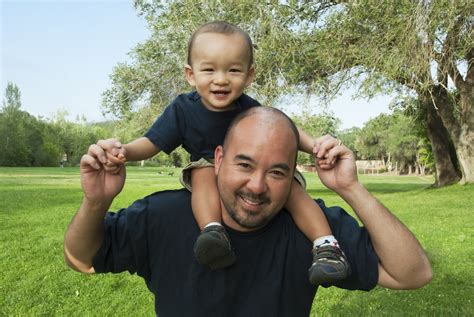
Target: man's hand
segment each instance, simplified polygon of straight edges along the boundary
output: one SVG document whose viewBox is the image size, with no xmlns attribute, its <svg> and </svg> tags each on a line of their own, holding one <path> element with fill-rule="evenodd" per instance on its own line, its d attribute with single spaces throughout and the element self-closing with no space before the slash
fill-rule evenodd
<svg viewBox="0 0 474 317">
<path fill-rule="evenodd" d="M 103 219 L 114 198 L 118 195 L 124 186 L 125 178 L 125 168 L 123 162 L 119 164 L 112 169 L 108 169 L 107 162 L 115 162 L 120 159 L 107 152 L 108 146 L 114 145 L 106 140 L 90 146 L 87 153 L 80 160 L 81 183 L 84 194 L 84 198 L 80 207 L 70 224 L 66 232 L 64 242 L 64 251 L 66 263 L 75 270 L 86 273 L 94 273 L 94 269 L 92 266 L 94 256 L 101 246 L 103 239 Z"/>
<path fill-rule="evenodd" d="M 118 140 L 113 138 L 109 138 L 111 139 L 99 140 L 96 144 L 103 149 L 105 153 L 106 161 L 103 165 L 105 170 L 111 173 L 118 173 L 120 170 L 122 165 L 127 161 L 126 156 L 126 150 Z M 99 158 L 102 159 L 103 155 Z"/>
<path fill-rule="evenodd" d="M 358 182 L 354 155 L 353 155 L 352 151 L 340 143 L 340 141 L 330 135 L 326 135 L 315 140 L 313 149 L 313 153 L 316 163 L 316 167 L 319 177 L 324 185 L 335 192 L 348 188 Z"/>
<path fill-rule="evenodd" d="M 107 152 L 108 143 L 105 144 L 100 141 L 98 143 L 90 146 L 87 153 L 81 159 L 80 165 L 81 179 L 81 183 L 84 193 L 85 198 L 88 202 L 99 205 L 100 204 L 109 204 L 120 192 L 124 186 L 125 178 L 125 168 L 123 162 L 119 163 L 120 160 Z"/>
</svg>

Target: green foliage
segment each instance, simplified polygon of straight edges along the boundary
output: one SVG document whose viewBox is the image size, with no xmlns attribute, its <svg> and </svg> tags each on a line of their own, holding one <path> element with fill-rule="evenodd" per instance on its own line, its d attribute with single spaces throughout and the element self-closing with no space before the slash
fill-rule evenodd
<svg viewBox="0 0 474 317">
<path fill-rule="evenodd" d="M 145 18 L 152 33 L 150 38 L 133 49 L 130 55 L 133 61 L 129 64 L 119 64 L 111 75 L 112 87 L 104 93 L 103 106 L 104 111 L 120 117 L 129 117 L 140 108 L 149 107 L 156 113 L 160 113 L 167 104 L 178 94 L 191 90 L 184 78 L 183 69 L 186 59 L 187 42 L 192 33 L 199 25 L 214 20 L 224 20 L 239 25 L 250 34 L 256 47 L 255 54 L 256 78 L 250 90 L 264 105 L 269 105 L 279 97 L 292 92 L 301 92 L 302 88 L 292 84 L 297 81 L 293 77 L 315 78 L 314 74 L 310 76 L 302 73 L 302 68 L 308 67 L 307 60 L 302 58 L 307 50 L 311 51 L 311 46 L 303 45 L 307 39 L 298 31 L 305 23 L 296 13 L 315 14 L 326 6 L 320 3 L 294 2 L 287 4 L 270 3 L 258 4 L 251 0 L 226 2 L 187 0 L 171 1 L 167 2 L 135 0 L 135 6 L 139 14 Z M 314 63 L 320 60 L 311 59 Z"/>
<path fill-rule="evenodd" d="M 89 145 L 111 134 L 107 129 L 98 124 L 86 124 L 84 117 L 80 123 L 72 123 L 65 119 L 67 113 L 59 111 L 54 119 L 49 121 L 34 117 L 27 112 L 21 110 L 21 96 L 19 88 L 14 83 L 9 83 L 5 93 L 5 97 L 0 113 L 0 166 L 57 166 L 65 154 L 67 158 L 67 164 L 72 165 L 78 164 L 81 157 L 86 152 Z"/>
<path fill-rule="evenodd" d="M 354 152 L 356 159 L 360 159 L 362 157 L 361 156 L 356 146 L 357 138 L 359 134 L 361 129 L 357 127 L 347 129 L 343 130 L 338 133 L 338 137 L 342 142 L 343 144 Z"/>
<path fill-rule="evenodd" d="M 82 200 L 78 168 L 0 168 L 0 255 L 2 273 L 0 277 L 0 316 L 111 316 L 115 315 L 132 316 L 154 316 L 153 297 L 141 278 L 124 273 L 116 275 L 82 275 L 67 268 L 63 259 L 63 239 L 66 228 Z M 434 272 L 433 281 L 422 289 L 411 291 L 397 291 L 378 288 L 371 292 L 346 291 L 333 288 L 319 288 L 315 299 L 311 316 L 347 315 L 362 316 L 370 315 L 431 316 L 469 316 L 474 310 L 474 304 L 472 300 L 474 273 L 471 267 L 474 253 L 473 232 L 474 220 L 471 199 L 474 194 L 474 185 L 462 186 L 456 185 L 441 189 L 427 189 L 432 182 L 432 178 L 414 177 L 360 176 L 361 180 L 369 190 L 412 230 L 428 253 Z M 114 202 L 110 210 L 117 210 L 154 191 L 177 188 L 181 187 L 176 177 L 180 170 L 157 168 L 142 168 L 134 167 L 127 170 L 127 180 L 124 190 Z M 328 205 L 339 205 L 349 210 L 344 201 L 332 192 L 323 187 L 314 174 L 305 174 L 308 181 L 308 190 L 313 197 L 322 197 Z M 168 172 L 173 170 L 175 176 L 168 176 Z"/>
<path fill-rule="evenodd" d="M 439 111 L 455 145 L 464 141 L 458 140 L 462 131 L 472 131 L 469 118 L 472 114 L 472 79 L 462 81 L 463 67 L 467 68 L 466 74 L 474 74 L 474 63 L 470 62 L 474 53 L 473 21 L 474 2 L 468 0 L 408 1 L 383 1 L 379 4 L 369 0 L 355 1 L 289 1 L 285 2 L 219 1 L 178 0 L 165 2 L 154 0 L 134 0 L 136 11 L 145 18 L 151 31 L 151 37 L 131 51 L 132 63 L 118 65 L 111 76 L 112 87 L 104 93 L 103 110 L 122 118 L 131 118 L 139 109 L 149 108 L 157 115 L 178 94 L 190 90 L 185 81 L 182 68 L 185 63 L 187 41 L 195 27 L 212 20 L 225 20 L 239 25 L 250 34 L 257 48 L 255 52 L 256 78 L 250 90 L 264 105 L 271 105 L 280 97 L 298 93 L 317 94 L 325 100 L 332 98 L 349 84 L 358 88 L 359 96 L 372 97 L 378 93 L 415 94 L 426 101 L 425 107 L 439 107 Z M 447 90 L 449 76 L 460 93 L 460 105 L 439 100 L 434 103 L 437 90 Z M 386 156 L 386 149 L 380 148 L 378 153 L 371 153 L 378 158 Z M 456 149 L 459 158 L 470 155 L 468 149 L 461 153 L 458 145 Z M 420 106 L 415 111 L 425 115 L 422 120 L 428 120 Z M 133 120 L 150 121 L 140 116 Z M 368 156 L 364 148 L 360 155 Z M 453 116 L 455 109 L 462 109 Z"/>
<path fill-rule="evenodd" d="M 362 159 L 373 160 L 381 160 L 391 168 L 404 173 L 409 172 L 409 166 L 413 167 L 423 172 L 427 172 L 433 169 L 433 157 L 431 152 L 431 148 L 422 128 L 420 128 L 415 119 L 401 112 L 396 110 L 392 115 L 382 114 L 368 121 L 363 128 L 352 132 L 349 137 L 347 133 L 345 137 L 350 142 L 355 141 L 353 144 L 357 156 Z"/>
</svg>

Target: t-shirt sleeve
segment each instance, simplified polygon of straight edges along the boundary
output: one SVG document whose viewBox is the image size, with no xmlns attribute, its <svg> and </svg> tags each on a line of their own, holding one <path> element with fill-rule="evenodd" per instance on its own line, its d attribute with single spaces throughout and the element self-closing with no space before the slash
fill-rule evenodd
<svg viewBox="0 0 474 317">
<path fill-rule="evenodd" d="M 172 151 L 183 143 L 183 139 L 179 127 L 179 110 L 176 101 L 166 108 L 164 112 L 160 115 L 149 130 L 145 133 L 145 137 L 146 137 L 156 146 L 161 150 L 168 154 L 170 154 Z"/>
<path fill-rule="evenodd" d="M 348 259 L 352 272 L 347 278 L 336 283 L 334 285 L 341 288 L 352 290 L 370 290 L 376 286 L 378 282 L 378 267 L 379 259 L 372 245 L 369 234 L 365 227 L 360 227 L 356 220 L 343 209 L 339 207 L 326 207 L 322 200 L 317 200 L 317 202 L 325 214 L 333 234 L 338 241 L 341 248 Z M 327 285 L 322 286 L 327 287 Z"/>
<path fill-rule="evenodd" d="M 127 271 L 131 273 L 136 273 L 147 280 L 150 275 L 150 270 L 148 264 L 148 243 L 146 227 L 147 217 L 147 198 L 136 201 L 136 202 L 126 209 L 122 209 L 116 213 L 107 212 L 104 222 L 104 240 L 102 246 L 96 254 L 93 260 L 93 266 L 96 273 L 117 273 Z"/>
</svg>

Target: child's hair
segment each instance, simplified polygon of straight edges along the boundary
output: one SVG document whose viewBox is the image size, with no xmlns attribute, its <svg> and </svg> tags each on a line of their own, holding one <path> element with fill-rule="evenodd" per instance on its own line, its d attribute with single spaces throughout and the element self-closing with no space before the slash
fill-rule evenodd
<svg viewBox="0 0 474 317">
<path fill-rule="evenodd" d="M 192 65 L 191 56 L 192 49 L 196 36 L 203 33 L 210 33 L 229 34 L 227 35 L 235 34 L 239 34 L 243 36 L 246 41 L 248 45 L 249 67 L 253 64 L 253 46 L 252 41 L 248 33 L 243 30 L 239 27 L 230 23 L 222 21 L 213 21 L 200 26 L 199 28 L 194 31 L 188 42 L 187 59 L 188 65 Z"/>
</svg>

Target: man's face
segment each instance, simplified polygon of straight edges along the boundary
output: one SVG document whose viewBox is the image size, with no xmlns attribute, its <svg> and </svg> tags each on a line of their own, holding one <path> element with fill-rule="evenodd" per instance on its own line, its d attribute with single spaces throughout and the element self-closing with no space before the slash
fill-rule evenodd
<svg viewBox="0 0 474 317">
<path fill-rule="evenodd" d="M 238 34 L 201 33 L 195 38 L 191 54 L 192 65 L 186 65 L 185 70 L 187 79 L 190 85 L 195 87 L 205 107 L 212 111 L 223 111 L 228 110 L 232 107 L 235 100 L 242 94 L 245 87 L 251 83 L 254 73 L 254 69 L 250 67 L 248 44 L 243 36 Z"/>
<path fill-rule="evenodd" d="M 263 227 L 280 211 L 286 202 L 289 194 L 294 173 L 294 168 L 296 156 L 296 146 L 295 137 L 285 122 L 278 124 L 267 122 L 255 116 L 251 116 L 244 119 L 237 125 L 229 139 L 225 151 L 221 146 L 216 149 L 215 158 L 218 186 L 222 204 L 224 222 L 229 226 L 240 231 L 250 231 Z"/>
</svg>

